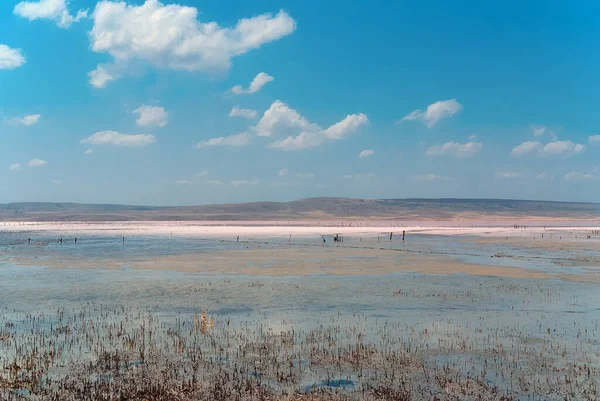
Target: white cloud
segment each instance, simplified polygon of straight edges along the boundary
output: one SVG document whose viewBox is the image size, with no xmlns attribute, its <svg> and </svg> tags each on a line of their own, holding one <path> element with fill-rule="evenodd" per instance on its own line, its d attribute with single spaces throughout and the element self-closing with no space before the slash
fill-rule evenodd
<svg viewBox="0 0 600 401">
<path fill-rule="evenodd" d="M 241 132 L 243 133 L 228 136 L 226 137 L 217 137 L 206 140 L 200 142 L 195 146 L 198 148 L 204 147 L 219 146 L 223 146 L 240 147 L 248 145 L 252 136 L 246 132 Z"/>
<path fill-rule="evenodd" d="M 542 147 L 542 143 L 535 141 L 527 141 L 513 148 L 511 152 L 511 155 L 517 157 L 532 153 L 533 152 L 539 151 Z"/>
<path fill-rule="evenodd" d="M 240 106 L 237 106 L 233 107 L 229 114 L 229 117 L 241 117 L 249 119 L 253 119 L 257 116 L 257 112 L 255 110 L 249 109 L 245 109 L 238 107 Z"/>
<path fill-rule="evenodd" d="M 279 135 L 289 135 L 284 139 L 270 143 L 269 147 L 288 151 L 299 150 L 317 147 L 327 140 L 337 140 L 342 139 L 354 132 L 361 126 L 370 122 L 365 114 L 353 114 L 349 115 L 341 121 L 324 130 L 318 125 L 310 122 L 295 110 L 291 108 L 286 104 L 277 99 L 264 114 L 260 121 L 253 129 L 258 136 L 262 136 L 269 137 Z"/>
<path fill-rule="evenodd" d="M 281 169 L 280 171 L 279 169 L 278 176 L 284 176 L 288 174 L 288 170 L 286 169 Z"/>
<path fill-rule="evenodd" d="M 238 187 L 244 185 L 255 185 L 259 184 L 259 181 L 257 180 L 251 180 L 253 181 L 245 180 L 233 180 L 235 181 L 231 181 L 230 184 L 235 187 Z"/>
<path fill-rule="evenodd" d="M 308 179 L 316 177 L 315 176 L 315 174 L 310 172 L 298 172 L 300 173 L 296 173 L 296 176 L 300 178 Z"/>
<path fill-rule="evenodd" d="M 375 154 L 374 150 L 366 149 L 362 151 L 358 154 L 359 158 L 368 158 Z"/>
<path fill-rule="evenodd" d="M 595 176 L 591 174 L 587 173 L 574 172 L 570 172 L 570 173 L 565 174 L 564 178 L 568 181 L 586 180 L 590 180 L 595 178 Z"/>
<path fill-rule="evenodd" d="M 466 158 L 471 157 L 477 154 L 483 147 L 482 143 L 478 142 L 471 141 L 466 143 L 448 142 L 442 145 L 434 145 L 426 150 L 426 155 L 431 156 L 437 156 L 448 155 L 453 156 L 459 158 Z"/>
<path fill-rule="evenodd" d="M 176 180 L 176 185 L 187 185 L 191 183 L 191 181 L 184 179 L 179 179 L 181 180 Z"/>
<path fill-rule="evenodd" d="M 150 127 L 165 127 L 168 123 L 168 114 L 163 107 L 156 106 L 142 105 L 137 109 L 132 112 L 138 115 L 136 122 L 137 126 Z"/>
<path fill-rule="evenodd" d="M 588 142 L 591 144 L 600 144 L 600 135 L 593 135 L 588 137 Z"/>
<path fill-rule="evenodd" d="M 71 15 L 67 8 L 68 0 L 40 0 L 38 1 L 23 1 L 17 4 L 14 8 L 14 13 L 31 21 L 39 19 L 48 19 L 56 22 L 60 28 L 68 28 L 72 23 L 80 21 L 83 18 L 87 18 L 88 10 L 79 10 L 75 16 Z"/>
<path fill-rule="evenodd" d="M 84 151 L 85 156 L 86 155 L 89 155 L 94 153 L 92 149 L 88 149 Z"/>
<path fill-rule="evenodd" d="M 156 142 L 156 137 L 148 134 L 140 134 L 134 135 L 124 134 L 114 131 L 101 131 L 93 134 L 87 138 L 82 139 L 80 143 L 98 145 L 112 145 L 130 147 L 139 147 L 149 145 Z"/>
<path fill-rule="evenodd" d="M 15 163 L 11 165 L 10 164 L 9 169 L 12 171 L 19 171 L 22 167 L 20 163 Z"/>
<path fill-rule="evenodd" d="M 499 172 L 495 173 L 495 178 L 498 179 L 515 179 L 522 178 L 524 177 L 522 173 L 509 171 L 507 172 Z"/>
<path fill-rule="evenodd" d="M 536 136 L 541 136 L 545 134 L 547 130 L 547 127 L 539 125 L 531 125 L 530 127 L 533 135 Z"/>
<path fill-rule="evenodd" d="M 17 68 L 25 64 L 26 60 L 22 53 L 20 49 L 13 49 L 6 45 L 0 43 L 0 70 L 9 70 Z"/>
<path fill-rule="evenodd" d="M 408 178 L 415 181 L 448 181 L 452 180 L 450 177 L 438 175 L 439 174 L 433 174 L 429 174 L 419 175 L 415 175 Z"/>
<path fill-rule="evenodd" d="M 63 181 L 61 180 L 52 180 L 52 183 L 56 185 L 62 185 L 63 183 Z"/>
<path fill-rule="evenodd" d="M 203 177 L 208 175 L 208 171 L 206 170 L 202 170 L 194 175 L 197 177 Z"/>
<path fill-rule="evenodd" d="M 345 179 L 364 180 L 372 179 L 375 178 L 375 175 L 371 173 L 360 173 L 362 174 L 357 174 L 351 175 L 353 174 L 347 174 L 342 177 Z"/>
<path fill-rule="evenodd" d="M 14 125 L 18 125 L 29 126 L 34 125 L 38 123 L 41 117 L 41 115 L 37 114 L 33 115 L 27 115 L 21 118 L 22 117 L 15 117 L 9 120 Z"/>
<path fill-rule="evenodd" d="M 47 163 L 45 160 L 37 159 L 33 159 L 28 162 L 28 166 L 33 168 L 40 167 L 47 165 Z"/>
<path fill-rule="evenodd" d="M 566 156 L 580 154 L 585 150 L 585 146 L 581 144 L 576 144 L 569 140 L 563 141 L 553 141 L 547 144 L 540 150 L 540 154 L 548 156 L 557 156 L 564 155 Z"/>
<path fill-rule="evenodd" d="M 132 61 L 141 62 L 157 68 L 190 71 L 221 72 L 230 69 L 232 58 L 246 53 L 292 33 L 296 27 L 296 21 L 282 10 L 275 15 L 264 14 L 249 18 L 240 19 L 234 27 L 221 27 L 215 22 L 201 22 L 197 20 L 198 12 L 197 8 L 173 4 L 164 5 L 157 0 L 146 0 L 142 5 L 129 5 L 123 1 L 103 1 L 98 2 L 92 16 L 94 24 L 90 33 L 91 49 L 97 53 L 107 53 L 114 58 L 114 63 L 98 66 L 106 72 L 105 76 L 115 79 L 125 72 Z M 99 81 L 106 85 L 107 80 L 103 79 Z"/>
<path fill-rule="evenodd" d="M 263 72 L 259 72 L 250 84 L 248 89 L 243 89 L 242 85 L 237 85 L 232 88 L 232 92 L 237 95 L 244 94 L 250 94 L 258 92 L 265 84 L 274 80 L 274 78 L 268 74 Z"/>
<path fill-rule="evenodd" d="M 99 65 L 95 70 L 88 72 L 88 78 L 91 85 L 96 88 L 104 88 L 108 82 L 112 81 L 118 78 L 118 75 L 109 73 L 104 67 Z"/>
<path fill-rule="evenodd" d="M 342 139 L 350 133 L 354 132 L 361 126 L 368 123 L 368 119 L 365 114 L 359 113 L 361 114 L 355 114 L 349 115 L 341 121 L 331 126 L 325 130 L 323 132 L 327 138 L 332 139 Z"/>
<path fill-rule="evenodd" d="M 221 185 L 222 183 L 221 181 L 215 180 L 210 180 L 205 182 L 208 184 L 213 185 Z"/>
<path fill-rule="evenodd" d="M 426 124 L 428 128 L 431 128 L 441 120 L 456 114 L 462 110 L 463 106 L 454 99 L 439 101 L 429 105 L 425 111 L 418 109 L 413 111 L 404 117 L 398 122 L 405 121 L 410 121 L 419 120 Z"/>
</svg>

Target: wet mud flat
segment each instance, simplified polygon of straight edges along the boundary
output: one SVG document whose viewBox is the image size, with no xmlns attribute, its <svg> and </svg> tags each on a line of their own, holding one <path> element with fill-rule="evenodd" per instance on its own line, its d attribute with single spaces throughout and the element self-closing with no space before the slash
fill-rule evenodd
<svg viewBox="0 0 600 401">
<path fill-rule="evenodd" d="M 497 247 L 463 237 L 456 246 L 442 238 L 420 239 L 404 249 L 387 249 L 373 236 L 366 238 L 345 238 L 344 247 L 323 246 L 317 241 L 291 246 L 283 240 L 207 241 L 143 237 L 116 247 L 114 238 L 82 237 L 77 245 L 34 239 L 35 245 L 10 239 L 0 248 L 0 399 L 15 400 L 454 400 L 597 400 L 600 383 L 600 287 L 593 281 L 564 279 L 573 267 L 553 264 L 551 260 L 532 258 L 525 252 L 517 274 L 493 274 L 504 266 L 484 265 L 484 259 L 505 264 L 511 258 L 491 258 Z M 461 258 L 478 258 L 479 270 L 466 269 Z M 511 243 L 505 252 L 522 252 Z"/>
</svg>

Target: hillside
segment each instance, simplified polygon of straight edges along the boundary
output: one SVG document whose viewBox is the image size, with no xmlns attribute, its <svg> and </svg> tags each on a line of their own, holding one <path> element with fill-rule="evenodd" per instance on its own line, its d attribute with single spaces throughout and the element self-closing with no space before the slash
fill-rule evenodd
<svg viewBox="0 0 600 401">
<path fill-rule="evenodd" d="M 14 203 L 0 205 L 0 221 L 150 221 L 173 220 L 189 221 L 194 220 L 231 221 L 272 220 L 351 219 L 441 220 L 474 219 L 503 219 L 519 217 L 570 219 L 600 219 L 600 204 L 586 203 L 486 199 L 386 199 L 374 200 L 347 198 L 309 198 L 286 202 L 260 202 L 177 207 L 164 207 L 117 205 L 62 203 Z"/>
</svg>

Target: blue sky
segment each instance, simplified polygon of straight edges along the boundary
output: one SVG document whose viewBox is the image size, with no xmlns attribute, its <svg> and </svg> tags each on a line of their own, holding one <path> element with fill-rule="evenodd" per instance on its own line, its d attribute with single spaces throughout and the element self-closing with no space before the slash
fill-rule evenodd
<svg viewBox="0 0 600 401">
<path fill-rule="evenodd" d="M 595 201 L 600 199 L 600 80 L 598 73 L 600 30 L 600 3 L 589 1 L 420 2 L 408 1 L 250 1 L 132 0 L 124 2 L 85 0 L 50 0 L 22 2 L 9 0 L 0 1 L 0 201 L 61 201 L 169 205 L 292 199 L 314 196 L 347 196 L 373 198 L 460 197 Z"/>
</svg>

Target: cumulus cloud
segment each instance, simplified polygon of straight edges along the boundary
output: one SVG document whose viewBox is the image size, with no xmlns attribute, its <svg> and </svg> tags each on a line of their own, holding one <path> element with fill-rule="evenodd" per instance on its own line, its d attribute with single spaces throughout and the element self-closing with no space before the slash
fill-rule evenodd
<svg viewBox="0 0 600 401">
<path fill-rule="evenodd" d="M 511 155 L 517 157 L 532 153 L 538 151 L 542 148 L 542 144 L 540 142 L 534 141 L 527 141 L 513 148 L 511 152 Z"/>
<path fill-rule="evenodd" d="M 257 112 L 255 110 L 249 109 L 245 109 L 241 108 L 238 106 L 234 106 L 230 112 L 228 117 L 241 117 L 249 119 L 253 119 L 257 116 Z"/>
<path fill-rule="evenodd" d="M 425 111 L 418 109 L 413 111 L 401 119 L 399 122 L 406 121 L 413 121 L 418 120 L 423 122 L 429 128 L 431 128 L 441 120 L 456 114 L 462 110 L 463 106 L 454 99 L 449 99 L 451 100 L 438 101 L 429 105 Z"/>
<path fill-rule="evenodd" d="M 28 166 L 34 168 L 41 167 L 47 165 L 47 163 L 45 160 L 39 159 L 35 158 L 37 159 L 33 159 L 28 162 Z"/>
<path fill-rule="evenodd" d="M 592 174 L 588 173 L 575 172 L 571 172 L 566 174 L 565 174 L 564 178 L 568 181 L 569 181 L 590 180 L 595 178 L 596 177 Z"/>
<path fill-rule="evenodd" d="M 569 140 L 562 141 L 553 141 L 547 144 L 540 150 L 540 154 L 547 156 L 562 156 L 576 155 L 581 153 L 585 150 L 585 146 L 581 144 L 576 144 Z"/>
<path fill-rule="evenodd" d="M 495 178 L 498 179 L 513 179 L 524 178 L 523 174 L 518 172 L 509 171 L 507 172 L 499 172 L 495 173 Z"/>
<path fill-rule="evenodd" d="M 89 35 L 93 52 L 110 54 L 115 61 L 111 64 L 103 64 L 90 74 L 90 82 L 101 88 L 109 81 L 117 78 L 126 72 L 130 63 L 136 61 L 156 68 L 189 71 L 220 72 L 229 70 L 233 57 L 241 55 L 292 33 L 296 27 L 296 21 L 284 11 L 279 11 L 276 15 L 264 14 L 249 18 L 240 19 L 234 27 L 221 27 L 217 22 L 201 22 L 197 19 L 199 11 L 194 7 L 172 4 L 164 5 L 157 0 L 146 0 L 142 5 L 129 5 L 123 1 L 110 1 L 104 0 L 98 2 L 92 15 L 94 25 Z"/>
<path fill-rule="evenodd" d="M 288 135 L 285 139 L 276 141 L 269 144 L 269 147 L 289 151 L 299 150 L 317 147 L 329 140 L 339 140 L 344 138 L 354 132 L 361 126 L 367 124 L 369 121 L 366 115 L 361 113 L 349 115 L 339 122 L 326 129 L 321 128 L 318 124 L 312 123 L 282 101 L 276 100 L 263 115 L 260 121 L 253 129 L 258 136 L 270 137 L 280 135 Z"/>
<path fill-rule="evenodd" d="M 99 65 L 95 70 L 88 72 L 88 78 L 91 85 L 96 88 L 105 88 L 106 84 L 118 78 L 117 74 L 112 74 L 104 67 Z"/>
<path fill-rule="evenodd" d="M 22 53 L 20 49 L 14 49 L 4 44 L 0 44 L 0 70 L 9 70 L 17 68 L 25 64 L 26 60 Z"/>
<path fill-rule="evenodd" d="M 93 134 L 87 138 L 82 139 L 80 143 L 98 145 L 112 145 L 130 147 L 140 147 L 152 144 L 156 141 L 156 137 L 148 134 L 135 134 L 137 135 L 124 134 L 114 131 L 102 131 Z"/>
<path fill-rule="evenodd" d="M 32 21 L 39 19 L 46 19 L 54 21 L 61 28 L 66 28 L 71 27 L 72 23 L 80 21 L 83 18 L 87 18 L 88 12 L 87 10 L 79 10 L 75 16 L 71 15 L 67 8 L 68 0 L 40 0 L 38 1 L 23 1 L 14 6 L 14 12 L 15 14 Z"/>
<path fill-rule="evenodd" d="M 288 174 L 288 170 L 286 169 L 281 169 L 280 171 L 279 169 L 278 176 L 282 177 Z"/>
<path fill-rule="evenodd" d="M 92 149 L 88 149 L 84 151 L 85 156 L 86 155 L 89 155 L 94 153 Z"/>
<path fill-rule="evenodd" d="M 369 149 L 366 149 L 362 151 L 358 154 L 359 158 L 368 158 L 374 155 L 375 152 L 374 151 Z"/>
<path fill-rule="evenodd" d="M 243 89 L 242 85 L 237 85 L 232 88 L 232 92 L 237 95 L 244 94 L 250 94 L 258 92 L 264 85 L 274 80 L 274 78 L 268 74 L 260 71 L 252 81 L 247 89 Z"/>
<path fill-rule="evenodd" d="M 441 145 L 434 145 L 430 147 L 426 150 L 426 155 L 431 156 L 440 156 L 447 155 L 452 156 L 458 158 L 466 158 L 471 157 L 475 155 L 481 150 L 483 146 L 480 142 L 471 141 L 466 143 L 448 142 Z"/>
<path fill-rule="evenodd" d="M 225 137 L 217 137 L 206 140 L 200 142 L 195 146 L 198 148 L 204 147 L 219 146 L 223 146 L 240 147 L 245 146 L 249 144 L 252 136 L 247 132 L 242 132 L 242 133 Z"/>
<path fill-rule="evenodd" d="M 165 127 L 168 123 L 168 114 L 163 107 L 156 106 L 142 105 L 137 109 L 132 112 L 138 116 L 136 123 L 138 126 L 149 127 Z"/>
<path fill-rule="evenodd" d="M 17 171 L 21 170 L 22 167 L 20 163 L 15 163 L 11 165 L 10 164 L 9 169 L 12 171 Z"/>
<path fill-rule="evenodd" d="M 588 142 L 591 144 L 600 144 L 600 135 L 593 135 L 588 137 Z"/>
<path fill-rule="evenodd" d="M 580 154 L 585 150 L 585 146 L 581 144 L 576 144 L 569 140 L 561 141 L 555 140 L 544 145 L 537 141 L 527 141 L 513 148 L 511 152 L 512 156 L 518 157 L 534 153 L 543 156 L 567 156 Z"/>
<path fill-rule="evenodd" d="M 15 117 L 9 120 L 10 123 L 14 125 L 30 126 L 38 123 L 42 115 L 36 114 L 32 115 L 26 115 L 23 117 Z"/>
</svg>

